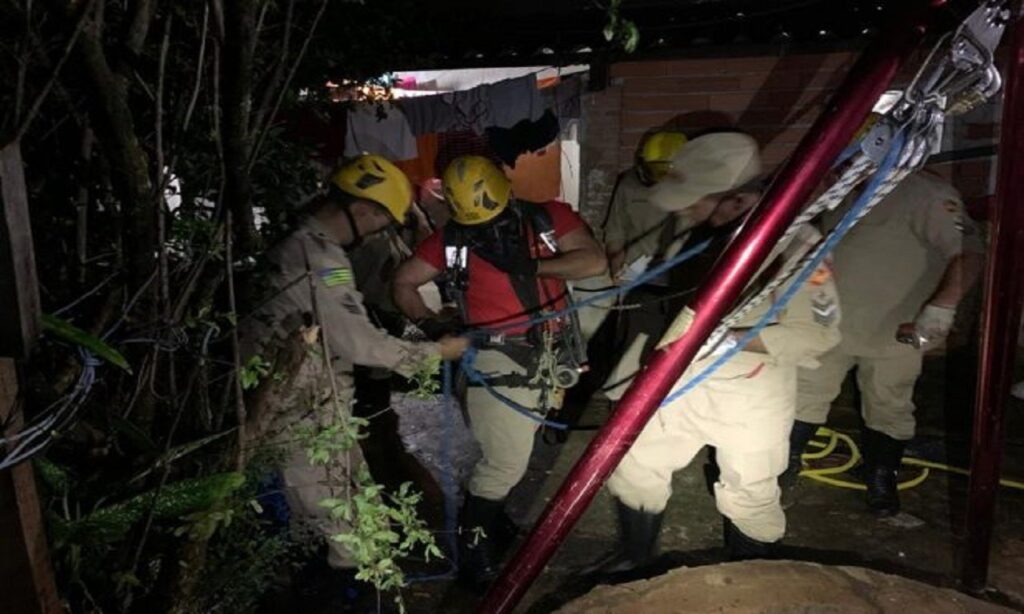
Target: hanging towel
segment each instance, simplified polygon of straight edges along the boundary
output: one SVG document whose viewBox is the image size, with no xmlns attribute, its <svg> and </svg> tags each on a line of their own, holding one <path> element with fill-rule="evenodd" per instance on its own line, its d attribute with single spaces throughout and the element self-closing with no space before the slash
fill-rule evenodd
<svg viewBox="0 0 1024 614">
<path fill-rule="evenodd" d="M 348 110 L 347 129 L 345 140 L 345 156 L 354 156 L 363 153 L 377 154 L 393 161 L 414 159 L 418 156 L 417 143 L 404 114 L 398 106 L 387 102 L 379 104 L 369 103 L 358 103 Z"/>
</svg>

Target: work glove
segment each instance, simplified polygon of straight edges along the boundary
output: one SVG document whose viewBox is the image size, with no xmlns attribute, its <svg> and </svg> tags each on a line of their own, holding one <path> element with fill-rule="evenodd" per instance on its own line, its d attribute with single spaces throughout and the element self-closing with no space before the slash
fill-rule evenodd
<svg viewBox="0 0 1024 614">
<path fill-rule="evenodd" d="M 486 252 L 480 250 L 475 254 L 496 268 L 508 274 L 523 277 L 535 276 L 537 272 L 538 261 L 533 259 L 523 250 L 509 250 L 501 253 L 493 252 Z"/>
<path fill-rule="evenodd" d="M 956 312 L 955 308 L 946 307 L 928 304 L 921 311 L 913 323 L 901 324 L 897 332 L 897 338 L 900 342 L 907 343 L 919 348 L 927 344 L 936 342 L 946 337 L 953 326 Z"/>
<path fill-rule="evenodd" d="M 947 336 L 953 325 L 956 312 L 956 308 L 945 307 L 929 304 L 924 307 L 916 318 L 914 323 L 918 333 L 926 337 L 930 340 L 935 340 Z"/>
</svg>

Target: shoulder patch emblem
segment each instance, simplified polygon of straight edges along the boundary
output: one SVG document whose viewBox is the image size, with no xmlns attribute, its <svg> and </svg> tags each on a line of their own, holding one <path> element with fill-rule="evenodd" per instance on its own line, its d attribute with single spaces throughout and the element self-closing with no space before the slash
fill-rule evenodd
<svg viewBox="0 0 1024 614">
<path fill-rule="evenodd" d="M 353 275 L 351 269 L 347 267 L 338 267 L 336 268 L 326 268 L 318 271 L 318 275 L 327 287 L 334 287 L 340 285 L 344 285 L 351 284 L 353 280 Z"/>
<path fill-rule="evenodd" d="M 833 324 L 838 313 L 838 306 L 833 298 L 821 291 L 817 296 L 813 297 L 811 308 L 815 322 L 822 326 L 829 326 Z"/>
</svg>

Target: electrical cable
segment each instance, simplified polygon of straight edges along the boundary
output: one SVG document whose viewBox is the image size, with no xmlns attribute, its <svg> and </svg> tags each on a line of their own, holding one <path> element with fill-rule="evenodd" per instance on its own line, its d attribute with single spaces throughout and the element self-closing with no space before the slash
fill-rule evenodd
<svg viewBox="0 0 1024 614">
<path fill-rule="evenodd" d="M 812 440 L 809 445 L 820 448 L 818 451 L 805 453 L 800 457 L 804 460 L 819 460 L 831 456 L 842 442 L 849 450 L 849 459 L 839 466 L 818 468 L 809 467 L 802 470 L 799 476 L 837 487 L 862 491 L 867 489 L 863 483 L 842 479 L 834 476 L 846 473 L 856 466 L 862 457 L 857 445 L 849 435 L 821 426 L 816 432 L 816 436 L 828 438 L 827 442 Z M 902 465 L 920 468 L 921 472 L 912 478 L 900 482 L 898 486 L 899 490 L 911 489 L 925 482 L 933 469 L 964 476 L 970 476 L 970 470 L 943 463 L 907 456 L 903 456 Z M 1004 478 L 998 482 L 1004 487 L 1024 491 L 1024 481 Z"/>
</svg>

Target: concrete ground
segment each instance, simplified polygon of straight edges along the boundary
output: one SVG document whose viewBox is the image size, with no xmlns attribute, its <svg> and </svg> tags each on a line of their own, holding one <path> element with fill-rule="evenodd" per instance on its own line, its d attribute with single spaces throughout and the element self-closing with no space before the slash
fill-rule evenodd
<svg viewBox="0 0 1024 614">
<path fill-rule="evenodd" d="M 967 483 L 964 476 L 935 471 L 922 484 L 903 493 L 904 513 L 892 520 L 878 520 L 866 513 L 861 492 L 834 487 L 802 479 L 799 502 L 787 511 L 788 531 L 784 542 L 786 558 L 838 565 L 853 565 L 907 577 L 937 586 L 956 588 Z M 974 362 L 961 354 L 929 357 L 917 393 L 919 434 L 910 448 L 911 453 L 929 460 L 967 467 Z M 613 546 L 617 532 L 611 497 L 603 489 L 529 592 L 517 612 L 551 612 L 593 588 L 599 579 L 582 576 L 579 570 Z M 661 543 L 663 554 L 652 575 L 677 567 L 720 563 L 721 520 L 706 486 L 703 453 L 692 465 L 674 476 L 674 494 L 666 515 Z M 1000 489 L 989 577 L 991 588 L 981 597 L 1024 612 L 1024 491 Z M 509 497 L 512 516 L 527 528 L 536 520 L 592 437 L 593 431 L 574 432 L 564 444 L 548 443 L 540 432 L 528 475 Z M 461 478 L 477 454 L 461 425 L 442 410 L 418 404 L 405 408 L 399 403 L 404 440 L 435 469 L 439 469 L 440 447 L 447 442 Z M 415 582 L 404 592 L 410 612 L 473 612 L 477 598 L 449 582 Z M 1024 402 L 1010 402 L 1004 476 L 1024 481 Z M 858 427 L 853 386 L 849 383 L 834 407 L 831 424 L 857 438 Z M 609 404 L 599 399 L 592 402 L 581 422 L 589 424 L 600 423 L 609 411 Z M 904 479 L 917 475 L 917 469 L 906 469 Z M 831 458 L 824 463 L 839 463 L 843 458 Z"/>
</svg>

